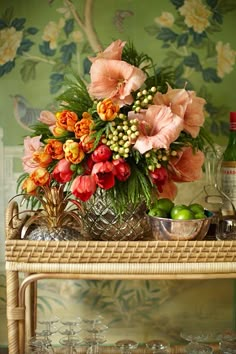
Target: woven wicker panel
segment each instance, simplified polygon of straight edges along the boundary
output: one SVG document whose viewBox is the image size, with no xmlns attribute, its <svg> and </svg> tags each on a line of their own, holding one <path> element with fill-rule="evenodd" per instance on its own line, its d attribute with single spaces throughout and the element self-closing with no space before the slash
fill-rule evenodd
<svg viewBox="0 0 236 354">
<path fill-rule="evenodd" d="M 37 241 L 15 240 L 6 240 L 6 246 L 5 253 L 6 261 L 14 262 L 35 263 L 117 263 L 191 263 L 202 262 L 236 262 L 236 241 L 129 241 L 131 242 L 121 241 L 117 242 L 113 241 Z"/>
</svg>

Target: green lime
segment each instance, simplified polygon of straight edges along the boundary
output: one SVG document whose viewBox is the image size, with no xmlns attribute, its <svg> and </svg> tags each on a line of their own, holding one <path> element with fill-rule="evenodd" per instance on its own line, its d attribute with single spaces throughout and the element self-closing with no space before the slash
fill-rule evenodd
<svg viewBox="0 0 236 354">
<path fill-rule="evenodd" d="M 181 210 L 183 209 L 187 209 L 187 206 L 183 204 L 178 204 L 174 206 L 173 207 L 170 212 L 170 215 L 172 219 L 175 219 L 175 215 Z"/>
<path fill-rule="evenodd" d="M 204 211 L 203 213 L 199 212 L 199 213 L 194 214 L 195 219 L 205 219 L 206 218 L 206 214 L 205 216 Z"/>
<path fill-rule="evenodd" d="M 174 202 L 171 200 L 167 198 L 162 198 L 158 199 L 155 203 L 155 207 L 160 208 L 164 210 L 168 213 L 170 213 L 171 210 L 174 206 Z"/>
<path fill-rule="evenodd" d="M 197 213 L 203 213 L 204 215 L 204 207 L 201 205 L 197 203 L 192 203 L 194 204 L 191 204 L 187 207 L 196 214 Z"/>
<path fill-rule="evenodd" d="M 182 208 L 184 209 L 181 209 L 177 212 L 176 213 L 173 218 L 173 219 L 178 220 L 190 220 L 195 218 L 195 217 L 194 213 L 190 210 L 186 208 Z"/>
<path fill-rule="evenodd" d="M 160 208 L 156 207 L 151 209 L 150 209 L 148 213 L 148 215 L 157 217 L 161 217 L 166 218 L 168 217 L 168 213 L 164 210 Z"/>
</svg>

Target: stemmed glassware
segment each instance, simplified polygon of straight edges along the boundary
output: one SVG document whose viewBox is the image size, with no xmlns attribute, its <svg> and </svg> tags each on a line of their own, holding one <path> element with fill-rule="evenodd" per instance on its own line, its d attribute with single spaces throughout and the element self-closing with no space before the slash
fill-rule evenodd
<svg viewBox="0 0 236 354">
<path fill-rule="evenodd" d="M 80 317 L 75 319 L 65 319 L 61 320 L 62 327 L 59 329 L 59 333 L 63 335 L 63 336 L 59 341 L 59 342 L 63 347 L 65 349 L 64 353 L 68 354 L 72 354 L 77 353 L 76 347 L 77 347 L 81 344 L 81 340 L 78 336 L 78 334 L 81 330 L 81 321 Z"/>
<path fill-rule="evenodd" d="M 84 342 L 88 347 L 87 354 L 95 354 L 99 353 L 99 346 L 107 341 L 104 335 L 108 328 L 103 322 L 103 317 L 99 315 L 92 319 L 84 319 L 83 321 L 85 325 L 85 328 L 84 328 L 88 335 L 84 338 Z"/>
<path fill-rule="evenodd" d="M 153 339 L 155 340 L 151 340 L 146 343 L 146 348 L 148 349 L 148 353 L 157 354 L 165 354 L 169 353 L 170 349 L 170 345 L 166 341 L 157 339 Z"/>
<path fill-rule="evenodd" d="M 189 342 L 186 346 L 184 351 L 188 354 L 204 354 L 213 353 L 213 349 L 208 345 L 202 342 L 206 341 L 209 337 L 209 334 L 204 332 L 198 331 L 200 332 L 195 331 L 187 332 L 188 331 L 184 331 L 180 333 L 181 337 Z"/>
<path fill-rule="evenodd" d="M 54 350 L 52 344 L 51 336 L 57 332 L 57 327 L 54 325 L 59 321 L 58 317 L 53 319 L 47 320 L 39 320 L 38 322 L 41 326 L 42 328 L 36 330 L 35 333 L 36 334 L 32 339 L 31 337 L 29 345 L 30 343 L 31 350 L 33 350 L 33 352 L 40 352 L 50 353 L 54 353 Z"/>
<path fill-rule="evenodd" d="M 116 342 L 115 345 L 120 351 L 120 353 L 125 354 L 132 354 L 132 351 L 138 347 L 138 343 L 132 340 L 128 339 L 124 339 Z"/>
</svg>

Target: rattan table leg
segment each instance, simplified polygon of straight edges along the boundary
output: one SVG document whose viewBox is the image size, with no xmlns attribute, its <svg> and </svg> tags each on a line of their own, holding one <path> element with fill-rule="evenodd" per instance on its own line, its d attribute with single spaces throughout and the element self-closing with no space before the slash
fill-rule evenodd
<svg viewBox="0 0 236 354">
<path fill-rule="evenodd" d="M 12 271 L 6 271 L 6 284 L 7 312 L 7 316 L 8 338 L 8 342 L 9 354 L 18 354 L 19 352 L 19 334 L 18 321 L 17 317 L 14 312 L 14 311 L 18 306 L 18 299 L 19 281 L 18 272 Z"/>
<path fill-rule="evenodd" d="M 25 328 L 25 345 L 29 344 L 29 339 L 35 334 L 36 324 L 36 295 L 37 282 L 32 282 L 34 283 L 30 283 L 25 292 L 25 323 L 27 324 Z M 24 274 L 26 279 L 30 274 L 26 273 L 28 274 Z"/>
</svg>

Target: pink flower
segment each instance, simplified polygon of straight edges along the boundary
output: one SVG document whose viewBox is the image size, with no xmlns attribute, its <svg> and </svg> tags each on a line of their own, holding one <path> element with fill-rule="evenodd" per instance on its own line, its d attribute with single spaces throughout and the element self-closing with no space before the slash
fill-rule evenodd
<svg viewBox="0 0 236 354">
<path fill-rule="evenodd" d="M 57 164 L 52 173 L 52 177 L 58 182 L 61 183 L 65 183 L 70 181 L 73 174 L 73 171 L 70 169 L 71 165 L 72 164 L 65 159 L 61 159 Z"/>
<path fill-rule="evenodd" d="M 112 99 L 116 103 L 122 106 L 126 104 L 132 104 L 133 98 L 131 92 L 139 89 L 144 82 L 146 78 L 146 76 L 142 70 L 131 65 L 124 61 L 116 60 L 97 59 L 92 65 L 90 70 L 91 78 L 91 83 L 89 86 L 89 93 L 93 96 L 98 99 L 104 99 L 104 97 Z"/>
<path fill-rule="evenodd" d="M 145 111 L 139 114 L 135 114 L 134 112 L 129 112 L 129 119 L 137 118 L 139 121 L 139 131 L 140 133 L 135 143 L 134 148 L 138 150 L 142 154 L 152 149 L 156 149 L 163 148 L 168 149 L 170 145 L 179 135 L 183 128 L 183 119 L 177 115 L 173 113 L 169 107 L 162 105 L 152 105 Z"/>
<path fill-rule="evenodd" d="M 204 110 L 204 106 L 206 102 L 203 98 L 199 97 L 197 97 L 195 92 L 193 91 L 188 91 L 191 98 L 191 103 L 187 106 L 184 118 L 184 130 L 190 134 L 193 138 L 196 138 L 199 133 L 201 125 L 202 126 L 203 126 L 205 119 Z"/>
<path fill-rule="evenodd" d="M 204 156 L 203 152 L 199 150 L 193 153 L 192 147 L 186 147 L 179 152 L 177 157 L 171 159 L 170 163 L 171 171 L 170 169 L 171 178 L 176 182 L 191 182 L 200 179 L 202 176 L 202 168 L 204 161 Z"/>
<path fill-rule="evenodd" d="M 38 119 L 39 121 L 49 126 L 54 126 L 56 123 L 56 117 L 52 112 L 45 110 L 40 112 L 40 115 Z"/>
<path fill-rule="evenodd" d="M 40 140 L 42 136 L 40 135 L 41 136 L 36 136 L 32 138 L 28 136 L 24 139 L 24 155 L 22 159 L 23 164 L 23 168 L 25 172 L 29 173 L 33 172 L 34 169 L 39 166 L 39 163 L 34 160 L 34 153 L 39 151 L 42 149 L 43 145 Z"/>
<path fill-rule="evenodd" d="M 162 187 L 162 192 L 158 193 L 158 198 L 168 198 L 172 200 L 174 200 L 177 194 L 177 187 L 175 183 L 170 179 L 168 179 Z"/>
<path fill-rule="evenodd" d="M 168 84 L 168 89 L 165 95 L 159 92 L 156 93 L 153 100 L 154 104 L 163 104 L 171 108 L 172 112 L 184 119 L 184 123 L 183 130 L 190 134 L 194 139 L 199 133 L 200 127 L 203 125 L 205 117 L 204 116 L 204 112 L 203 108 L 206 102 L 203 98 L 197 97 L 195 91 L 188 91 L 184 89 L 172 89 Z"/>
<path fill-rule="evenodd" d="M 74 196 L 85 202 L 90 199 L 91 196 L 95 193 L 96 189 L 96 184 L 94 176 L 90 175 L 86 175 L 84 176 L 80 176 L 76 177 L 71 186 L 71 191 Z"/>
<path fill-rule="evenodd" d="M 98 53 L 98 54 L 95 58 L 91 57 L 88 59 L 92 62 L 93 62 L 98 59 L 102 58 L 106 59 L 110 59 L 121 60 L 122 52 L 124 45 L 125 47 L 126 42 L 122 41 L 118 39 L 110 44 L 103 52 Z"/>
<path fill-rule="evenodd" d="M 118 160 L 113 160 L 112 162 L 115 167 L 115 174 L 116 178 L 120 181 L 125 181 L 130 177 L 131 173 L 131 169 L 129 164 L 123 159 L 116 159 Z"/>
<path fill-rule="evenodd" d="M 110 189 L 111 188 L 115 185 L 115 175 L 114 177 L 115 172 L 115 168 L 112 162 L 106 161 L 107 162 L 103 162 L 95 163 L 92 170 L 92 174 L 95 178 L 96 184 L 100 187 L 106 190 Z"/>
</svg>

